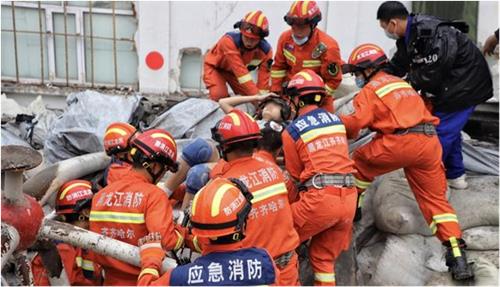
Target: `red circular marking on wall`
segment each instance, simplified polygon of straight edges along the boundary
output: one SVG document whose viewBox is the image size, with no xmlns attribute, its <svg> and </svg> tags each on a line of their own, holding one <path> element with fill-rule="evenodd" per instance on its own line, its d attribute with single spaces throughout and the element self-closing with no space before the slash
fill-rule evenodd
<svg viewBox="0 0 500 287">
<path fill-rule="evenodd" d="M 157 51 L 153 51 L 149 53 L 148 53 L 145 60 L 148 67 L 153 70 L 157 70 L 159 69 L 163 66 L 164 62 L 163 56 L 158 52 Z"/>
</svg>

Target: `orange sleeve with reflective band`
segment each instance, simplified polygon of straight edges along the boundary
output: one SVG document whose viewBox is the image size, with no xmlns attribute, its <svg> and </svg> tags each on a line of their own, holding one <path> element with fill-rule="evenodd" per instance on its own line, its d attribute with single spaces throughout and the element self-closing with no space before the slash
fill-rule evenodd
<svg viewBox="0 0 500 287">
<path fill-rule="evenodd" d="M 372 104 L 373 100 L 370 100 L 370 96 L 373 92 L 367 88 L 363 88 L 357 95 L 355 95 L 353 103 L 354 111 L 351 115 L 341 115 L 340 118 L 344 125 L 346 129 L 346 134 L 349 139 L 354 139 L 358 137 L 360 130 L 367 127 L 371 125 L 374 117 L 374 105 Z"/>
<path fill-rule="evenodd" d="M 287 171 L 284 171 L 283 173 L 286 186 L 287 187 L 288 195 L 289 202 L 290 204 L 299 200 L 298 195 L 298 189 L 293 180 Z"/>
<path fill-rule="evenodd" d="M 175 189 L 170 197 L 171 200 L 182 201 L 184 198 L 186 190 L 186 185 L 187 184 L 183 183 L 180 185 Z"/>
<path fill-rule="evenodd" d="M 222 52 L 223 50 L 226 62 L 229 63 L 229 68 L 232 72 L 241 86 L 243 90 L 245 90 L 247 95 L 254 95 L 259 93 L 259 90 L 254 82 L 250 73 L 243 61 L 240 51 L 236 46 L 230 37 L 231 36 L 227 36 L 222 38 L 221 44 Z"/>
<path fill-rule="evenodd" d="M 138 278 L 137 286 L 169 286 L 170 280 L 170 275 L 171 271 L 170 270 L 168 271 L 164 274 L 160 276 L 158 271 L 156 268 L 144 267 L 143 267 L 140 274 Z"/>
<path fill-rule="evenodd" d="M 147 204 L 145 207 L 145 222 L 148 233 L 160 232 L 162 236 L 162 245 L 165 250 L 172 250 L 180 248 L 182 245 L 183 239 L 181 234 L 173 228 L 174 226 L 172 212 L 173 212 L 167 196 L 161 189 L 154 187 L 156 189 L 149 194 Z"/>
<path fill-rule="evenodd" d="M 282 134 L 283 150 L 284 153 L 285 167 L 289 174 L 296 180 L 300 180 L 300 175 L 304 167 L 299 155 L 296 149 L 295 143 L 289 133 L 285 130 Z"/>
<path fill-rule="evenodd" d="M 282 81 L 287 77 L 287 72 L 289 68 L 283 53 L 283 49 L 285 38 L 285 32 L 280 37 L 274 59 L 274 62 L 271 69 L 271 91 L 277 93 L 281 94 L 282 90 Z"/>
<path fill-rule="evenodd" d="M 270 72 L 269 61 L 272 61 L 273 52 L 271 48 L 269 51 L 264 57 L 259 67 L 258 72 L 258 78 L 257 85 L 260 93 L 270 92 Z"/>
<path fill-rule="evenodd" d="M 33 276 L 34 285 L 37 286 L 50 286 L 50 283 L 48 279 L 48 275 L 46 270 L 43 265 L 41 258 L 41 257 L 38 253 L 33 259 L 31 263 L 31 268 Z"/>
</svg>

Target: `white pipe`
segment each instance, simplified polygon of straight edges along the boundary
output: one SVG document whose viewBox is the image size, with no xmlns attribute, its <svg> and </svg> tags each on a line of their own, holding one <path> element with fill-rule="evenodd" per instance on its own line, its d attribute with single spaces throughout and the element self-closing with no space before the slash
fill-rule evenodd
<svg viewBox="0 0 500 287">
<path fill-rule="evenodd" d="M 22 186 L 23 186 L 23 171 L 9 171 L 5 171 L 4 183 L 5 183 L 4 189 L 2 191 L 2 196 L 9 201 L 12 205 L 23 205 L 26 201 L 24 197 Z"/>
<path fill-rule="evenodd" d="M 140 267 L 140 258 L 139 247 L 108 237 L 65 223 L 45 219 L 39 233 L 39 238 L 44 238 L 61 241 L 77 247 L 93 251 L 99 254 L 112 257 L 138 267 Z M 162 273 L 177 266 L 176 261 L 170 258 L 166 258 L 163 262 L 162 269 Z"/>
<path fill-rule="evenodd" d="M 23 188 L 24 192 L 40 200 L 40 205 L 43 205 L 48 202 L 57 191 L 65 182 L 83 177 L 84 176 L 103 169 L 109 165 L 111 159 L 103 152 L 98 152 L 84 155 L 61 161 L 50 166 L 39 172 L 24 183 Z M 53 202 L 49 203 L 53 206 Z"/>
<path fill-rule="evenodd" d="M 3 268 L 19 244 L 20 240 L 20 236 L 17 230 L 12 226 L 2 222 L 1 225 L 2 240 L 1 257 L 1 268 Z"/>
</svg>

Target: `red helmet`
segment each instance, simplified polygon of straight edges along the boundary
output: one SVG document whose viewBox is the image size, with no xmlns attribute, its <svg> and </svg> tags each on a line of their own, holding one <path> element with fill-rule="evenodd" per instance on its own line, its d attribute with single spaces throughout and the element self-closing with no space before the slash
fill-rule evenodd
<svg viewBox="0 0 500 287">
<path fill-rule="evenodd" d="M 129 142 L 131 138 L 136 132 L 136 128 L 131 125 L 127 123 L 119 122 L 115 122 L 110 124 L 107 128 L 105 132 L 104 139 L 104 148 L 107 154 L 110 155 L 129 150 Z"/>
<path fill-rule="evenodd" d="M 342 66 L 343 73 L 353 73 L 358 71 L 362 71 L 368 68 L 375 68 L 388 62 L 388 60 L 383 50 L 378 46 L 374 44 L 362 44 L 354 49 L 349 58 L 348 63 Z"/>
<path fill-rule="evenodd" d="M 177 147 L 174 138 L 166 131 L 162 129 L 152 129 L 144 132 L 133 138 L 130 144 L 131 148 L 130 154 L 132 155 L 134 162 L 143 164 L 147 162 L 157 162 L 166 166 L 170 171 L 175 172 L 177 171 L 178 165 L 176 161 L 177 155 Z"/>
<path fill-rule="evenodd" d="M 251 201 L 253 197 L 246 187 L 241 181 L 234 179 L 217 178 L 209 183 L 196 194 L 193 200 L 191 210 L 191 219 L 192 233 L 197 236 L 202 237 L 216 238 L 236 233 L 244 233 L 247 217 L 251 210 Z M 236 240 L 241 238 L 232 238 Z"/>
<path fill-rule="evenodd" d="M 269 34 L 269 23 L 267 18 L 262 11 L 258 10 L 247 13 L 243 19 L 239 21 L 234 24 L 234 28 L 239 28 L 242 34 L 248 37 L 258 39 L 267 37 Z"/>
<path fill-rule="evenodd" d="M 322 96 L 326 96 L 325 85 L 321 77 L 313 71 L 309 69 L 304 69 L 293 76 L 289 82 L 286 90 L 286 94 L 291 98 L 298 96 L 300 98 L 308 95 L 315 94 Z M 315 101 L 319 102 L 322 97 Z"/>
<path fill-rule="evenodd" d="M 257 140 L 261 138 L 261 135 L 259 127 L 257 123 L 251 116 L 244 112 L 238 109 L 234 109 L 222 118 L 216 125 L 212 130 L 212 138 L 222 146 L 229 145 L 235 143 L 249 140 L 253 139 Z"/>
<path fill-rule="evenodd" d="M 80 212 L 84 208 L 86 204 L 90 203 L 93 196 L 92 187 L 92 183 L 88 181 L 84 180 L 74 180 L 67 182 L 63 185 L 60 188 L 57 195 L 55 208 L 57 214 L 71 214 Z"/>
<path fill-rule="evenodd" d="M 317 25 L 322 18 L 320 9 L 315 1 L 309 1 L 295 1 L 288 12 L 284 17 L 285 22 L 290 26 L 296 24 L 298 25 L 307 24 Z"/>
</svg>

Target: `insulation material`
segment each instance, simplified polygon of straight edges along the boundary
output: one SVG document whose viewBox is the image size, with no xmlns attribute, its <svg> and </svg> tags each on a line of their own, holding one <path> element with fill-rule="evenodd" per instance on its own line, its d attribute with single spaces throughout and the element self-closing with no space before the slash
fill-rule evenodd
<svg viewBox="0 0 500 287">
<path fill-rule="evenodd" d="M 482 174 L 496 175 L 497 177 L 499 174 L 499 157 L 498 146 L 494 149 L 480 146 L 474 144 L 474 141 L 464 140 L 462 142 L 462 152 L 464 165 L 466 170 Z"/>
<path fill-rule="evenodd" d="M 103 151 L 103 145 L 102 143 L 105 130 L 110 123 L 118 121 L 123 122 L 129 122 L 140 101 L 141 96 L 120 96 L 106 95 L 93 91 L 88 90 L 84 92 L 70 94 L 67 99 L 68 106 L 64 113 L 55 121 L 48 133 L 44 148 L 44 155 L 47 162 L 53 163 L 79 155 L 96 152 Z"/>
</svg>

